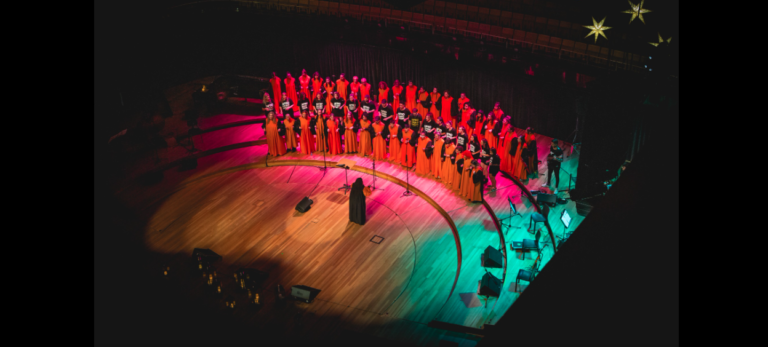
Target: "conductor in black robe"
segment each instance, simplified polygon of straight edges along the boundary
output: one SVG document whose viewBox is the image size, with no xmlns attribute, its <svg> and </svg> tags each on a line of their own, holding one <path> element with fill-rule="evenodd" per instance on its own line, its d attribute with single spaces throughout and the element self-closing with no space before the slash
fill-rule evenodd
<svg viewBox="0 0 768 347">
<path fill-rule="evenodd" d="M 357 178 L 351 187 L 349 202 L 349 217 L 350 221 L 361 225 L 364 225 L 366 221 L 366 206 L 365 199 L 366 193 L 370 194 L 370 189 L 364 186 L 362 178 Z"/>
</svg>

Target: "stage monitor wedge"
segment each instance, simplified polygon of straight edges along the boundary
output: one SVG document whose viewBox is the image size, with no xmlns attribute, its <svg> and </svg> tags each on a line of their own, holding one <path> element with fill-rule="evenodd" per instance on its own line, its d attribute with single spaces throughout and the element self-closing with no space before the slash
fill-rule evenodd
<svg viewBox="0 0 768 347">
<path fill-rule="evenodd" d="M 481 266 L 491 268 L 502 268 L 502 253 L 498 250 L 492 247 L 493 246 L 488 246 L 485 250 L 481 257 Z"/>
<path fill-rule="evenodd" d="M 497 278 L 490 273 L 487 272 L 482 279 L 478 284 L 478 290 L 477 294 L 479 295 L 493 297 L 499 297 L 501 290 L 501 280 Z"/>
<path fill-rule="evenodd" d="M 304 197 L 297 205 L 295 208 L 298 211 L 303 213 L 308 211 L 311 207 L 313 201 L 307 197 Z"/>
<path fill-rule="evenodd" d="M 291 296 L 298 300 L 305 301 L 303 302 L 311 303 L 320 291 L 320 290 L 306 286 L 302 285 L 296 285 L 291 287 Z"/>
</svg>

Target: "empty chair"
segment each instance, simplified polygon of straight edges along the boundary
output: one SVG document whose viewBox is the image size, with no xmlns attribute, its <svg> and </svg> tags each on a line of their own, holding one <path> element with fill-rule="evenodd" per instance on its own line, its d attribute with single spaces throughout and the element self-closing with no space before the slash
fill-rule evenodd
<svg viewBox="0 0 768 347">
<path fill-rule="evenodd" d="M 535 276 L 535 270 L 528 270 L 520 269 L 518 272 L 516 279 L 515 286 L 515 292 L 518 292 L 518 286 L 520 281 L 522 280 L 526 281 L 530 283 L 532 282 Z"/>
</svg>

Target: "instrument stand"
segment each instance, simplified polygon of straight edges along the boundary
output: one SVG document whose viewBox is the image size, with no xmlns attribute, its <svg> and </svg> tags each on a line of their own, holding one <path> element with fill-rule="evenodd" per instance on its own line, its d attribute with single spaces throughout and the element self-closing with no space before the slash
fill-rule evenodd
<svg viewBox="0 0 768 347">
<path fill-rule="evenodd" d="M 511 219 L 516 216 L 518 216 L 522 219 L 523 218 L 521 214 L 516 211 L 513 214 L 512 209 L 512 208 L 510 205 L 509 208 L 508 216 L 504 218 L 500 219 L 501 227 L 502 225 L 502 230 L 506 238 L 506 234 L 504 231 L 505 226 L 507 229 L 512 228 L 521 229 L 521 227 L 519 226 L 513 226 L 511 222 Z"/>
<path fill-rule="evenodd" d="M 345 179 L 346 183 L 341 187 L 336 190 L 344 190 L 344 194 L 346 195 L 348 190 L 352 189 L 351 188 L 351 187 L 348 183 L 348 179 L 347 172 L 349 168 L 349 166 L 344 165 L 345 175 Z"/>
</svg>

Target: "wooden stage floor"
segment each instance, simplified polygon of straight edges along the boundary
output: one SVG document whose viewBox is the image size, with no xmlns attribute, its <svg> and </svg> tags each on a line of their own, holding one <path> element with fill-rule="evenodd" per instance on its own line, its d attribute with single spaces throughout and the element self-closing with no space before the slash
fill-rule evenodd
<svg viewBox="0 0 768 347">
<path fill-rule="evenodd" d="M 165 170 L 161 184 L 142 186 L 134 179 L 143 171 L 169 164 L 189 154 L 187 150 L 173 145 L 157 154 L 161 160 L 149 159 L 133 165 L 124 177 L 113 181 L 115 195 L 135 212 L 144 227 L 144 243 L 150 251 L 167 255 L 166 262 L 177 264 L 188 257 L 193 248 L 210 248 L 224 257 L 217 268 L 226 292 L 235 288 L 226 281 L 238 267 L 253 267 L 269 273 L 266 289 L 279 284 L 287 288 L 298 283 L 322 290 L 312 304 L 293 302 L 288 309 L 307 317 L 300 331 L 287 329 L 285 334 L 323 334 L 341 329 L 356 331 L 404 343 L 435 346 L 441 338 L 472 347 L 480 337 L 427 326 L 434 321 L 481 329 L 484 324 L 495 324 L 502 315 L 513 310 L 512 305 L 529 284 L 514 285 L 518 269 L 531 269 L 538 252 L 516 252 L 509 249 L 510 242 L 533 237 L 526 230 L 533 207 L 527 207 L 518 185 L 498 174 L 498 190 L 485 194 L 486 201 L 499 219 L 507 216 L 509 196 L 522 216 L 511 219 L 513 227 L 503 230 L 507 251 L 506 272 L 501 268 L 487 270 L 503 281 L 501 296 L 485 302 L 476 294 L 478 282 L 486 270 L 480 264 L 480 257 L 486 246 L 500 247 L 499 233 L 488 211 L 479 203 L 470 203 L 430 177 L 409 173 L 409 183 L 427 196 L 400 197 L 405 189 L 399 183 L 377 177 L 375 191 L 367 200 L 368 222 L 363 227 L 348 221 L 347 196 L 337 190 L 345 181 L 344 170 L 333 167 L 323 171 L 312 165 L 322 165 L 323 153 L 308 155 L 292 153 L 265 161 L 266 145 L 250 145 L 218 152 L 227 146 L 264 139 L 261 123 L 236 125 L 254 116 L 220 115 L 199 120 L 201 129 L 220 128 L 193 137 L 198 157 L 198 167 L 190 171 Z M 166 91 L 175 116 L 165 126 L 178 135 L 184 132 L 179 120 L 189 105 L 189 95 L 197 84 L 191 83 Z M 239 312 L 243 320 L 259 323 L 290 316 L 275 306 L 272 292 L 263 294 L 265 305 L 259 313 Z M 371 159 L 352 155 L 326 156 L 329 163 L 344 158 L 355 159 L 358 170 L 348 171 L 349 183 L 361 176 L 366 184 L 372 184 Z M 574 202 L 552 208 L 549 222 L 556 236 L 563 236 L 564 229 L 558 218 L 563 208 L 574 218 L 570 230 L 574 230 L 584 217 L 577 215 Z M 376 172 L 406 181 L 406 171 L 399 165 L 377 160 Z M 528 181 L 527 189 L 537 189 L 546 181 L 546 162 L 539 167 L 539 178 Z M 306 195 L 315 202 L 309 212 L 301 214 L 293 208 Z M 575 173 L 579 155 L 573 154 L 563 164 L 564 171 Z M 539 135 L 539 158 L 545 158 L 550 138 Z M 546 246 L 541 254 L 542 271 L 553 254 L 552 246 Z M 567 174 L 561 173 L 560 189 L 568 188 Z M 380 245 L 369 241 L 375 234 L 384 238 Z M 457 241 L 450 223 L 456 225 Z M 541 241 L 548 240 L 544 228 Z M 308 166 L 306 160 L 317 161 Z"/>
</svg>

